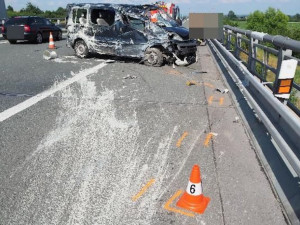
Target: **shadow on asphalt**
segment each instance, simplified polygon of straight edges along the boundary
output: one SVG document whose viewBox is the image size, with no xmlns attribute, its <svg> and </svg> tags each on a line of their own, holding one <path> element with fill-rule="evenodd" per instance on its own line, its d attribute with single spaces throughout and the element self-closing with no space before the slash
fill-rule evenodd
<svg viewBox="0 0 300 225">
<path fill-rule="evenodd" d="M 216 54 L 213 49 L 209 46 L 225 78 L 237 100 L 239 106 L 244 116 L 247 121 L 251 131 L 259 146 L 266 160 L 268 165 L 266 170 L 271 170 L 275 177 L 276 181 L 274 182 L 271 181 L 279 194 L 281 198 L 283 194 L 286 199 L 281 199 L 282 203 L 287 204 L 283 201 L 288 201 L 292 208 L 292 209 L 286 208 L 288 214 L 293 224 L 299 222 L 300 218 L 300 178 L 292 174 L 271 141 L 271 137 L 267 135 L 268 132 L 262 123 L 257 119 L 253 110 L 249 106 L 247 102 L 237 86 L 236 86 L 227 70 L 221 62 Z M 241 74 L 240 72 L 234 69 L 237 74 Z M 281 191 L 278 191 L 278 188 L 282 190 L 283 193 L 280 193 Z M 271 179 L 274 180 L 274 179 L 271 174 Z M 292 218 L 293 216 L 298 218 Z M 259 160 L 260 164 L 262 162 Z"/>
<path fill-rule="evenodd" d="M 37 43 L 30 41 L 25 41 L 21 40 L 23 41 L 16 41 L 18 42 L 12 45 L 38 45 Z M 57 41 L 59 40 L 54 40 L 55 43 L 61 43 L 61 42 L 66 40 L 66 38 L 61 39 L 63 40 Z M 46 40 L 43 40 L 43 43 L 48 43 L 48 40 L 44 39 Z M 3 37 L 2 39 L 5 40 Z M 0 39 L 1 40 L 1 36 Z"/>
</svg>

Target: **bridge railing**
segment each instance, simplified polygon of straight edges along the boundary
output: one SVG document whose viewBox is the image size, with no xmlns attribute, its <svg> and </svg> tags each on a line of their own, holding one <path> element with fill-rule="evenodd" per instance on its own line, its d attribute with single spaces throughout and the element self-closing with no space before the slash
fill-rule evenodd
<svg viewBox="0 0 300 225">
<path fill-rule="evenodd" d="M 250 72 L 259 78 L 261 82 L 268 86 L 273 92 L 276 85 L 283 60 L 290 59 L 294 59 L 298 61 L 298 66 L 293 84 L 291 95 L 289 100 L 283 102 L 287 104 L 299 117 L 300 115 L 300 60 L 292 55 L 297 52 L 300 56 L 300 42 L 289 38 L 278 35 L 274 36 L 263 33 L 247 30 L 245 30 L 225 25 L 224 28 L 224 32 L 223 45 L 229 50 L 230 50 L 235 57 L 243 62 L 247 67 Z"/>
</svg>

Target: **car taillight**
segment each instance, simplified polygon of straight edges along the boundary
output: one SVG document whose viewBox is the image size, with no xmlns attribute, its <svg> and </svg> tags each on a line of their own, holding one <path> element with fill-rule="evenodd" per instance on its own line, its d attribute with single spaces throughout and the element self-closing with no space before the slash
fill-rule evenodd
<svg viewBox="0 0 300 225">
<path fill-rule="evenodd" d="M 26 25 L 24 25 L 24 31 L 28 33 L 29 32 L 31 31 L 30 26 Z"/>
</svg>

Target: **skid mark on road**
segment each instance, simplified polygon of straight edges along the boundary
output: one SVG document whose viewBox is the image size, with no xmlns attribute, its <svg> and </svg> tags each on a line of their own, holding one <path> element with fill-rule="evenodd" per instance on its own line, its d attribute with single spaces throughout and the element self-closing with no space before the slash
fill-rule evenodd
<svg viewBox="0 0 300 225">
<path fill-rule="evenodd" d="M 80 80 L 81 79 L 93 74 L 97 73 L 100 69 L 106 66 L 106 65 L 107 64 L 103 63 L 88 69 L 83 70 L 76 74 L 71 78 L 60 83 L 59 83 L 48 90 L 45 91 L 35 96 L 30 98 L 19 104 L 0 113 L 0 122 L 2 122 L 11 117 L 34 105 L 39 102 L 48 97 L 59 91 Z"/>
</svg>

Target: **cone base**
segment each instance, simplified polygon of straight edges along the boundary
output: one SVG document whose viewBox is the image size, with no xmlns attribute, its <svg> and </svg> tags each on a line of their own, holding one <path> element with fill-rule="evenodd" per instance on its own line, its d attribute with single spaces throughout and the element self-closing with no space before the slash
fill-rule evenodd
<svg viewBox="0 0 300 225">
<path fill-rule="evenodd" d="M 209 202 L 210 202 L 210 198 L 206 197 L 203 195 L 196 197 L 188 196 L 187 192 L 186 194 L 185 192 L 182 197 L 179 200 L 176 205 L 179 207 L 201 214 L 203 214 L 207 207 Z M 192 197 L 193 199 L 193 200 L 191 199 Z"/>
</svg>

